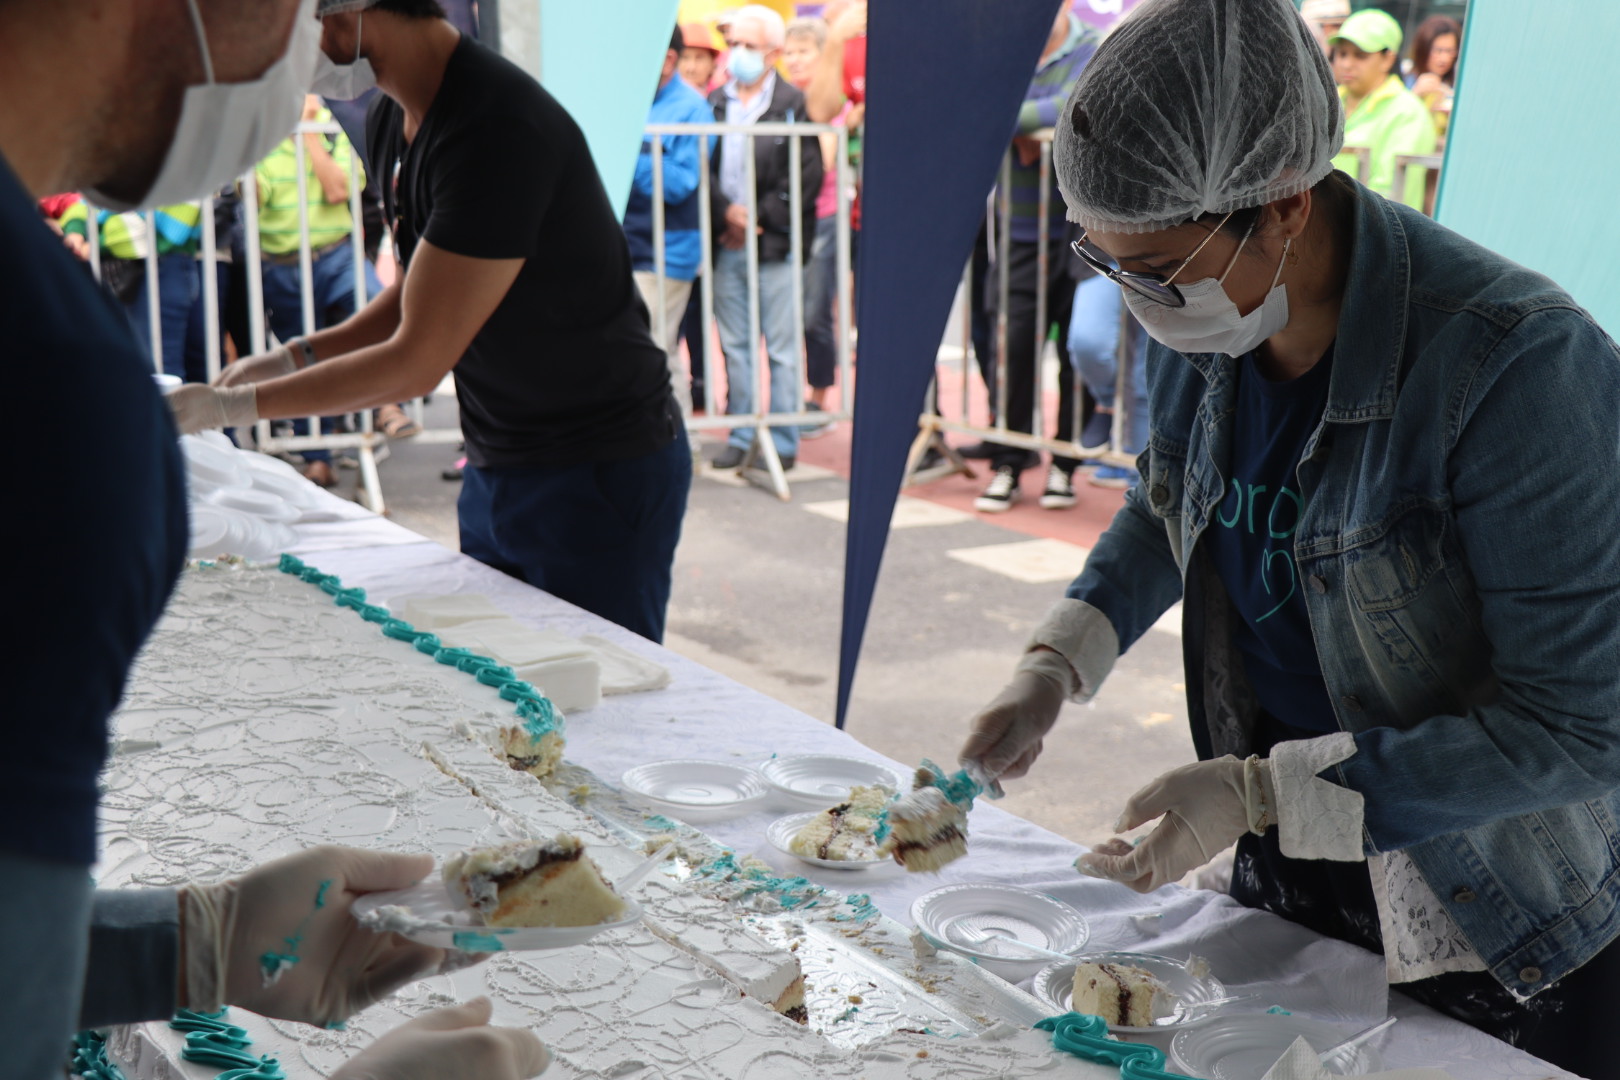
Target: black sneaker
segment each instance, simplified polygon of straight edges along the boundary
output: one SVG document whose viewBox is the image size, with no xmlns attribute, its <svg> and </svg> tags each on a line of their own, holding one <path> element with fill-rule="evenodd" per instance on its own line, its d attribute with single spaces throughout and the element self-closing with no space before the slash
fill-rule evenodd
<svg viewBox="0 0 1620 1080">
<path fill-rule="evenodd" d="M 995 471 L 988 485 L 975 501 L 975 509 L 982 512 L 991 513 L 1005 512 L 1021 499 L 1021 491 L 1019 485 L 1020 471 L 1012 466 L 1002 466 Z"/>
<path fill-rule="evenodd" d="M 958 454 L 964 458 L 974 460 L 988 460 L 1006 448 L 997 444 L 981 441 L 958 449 Z"/>
<path fill-rule="evenodd" d="M 1051 465 L 1048 470 L 1045 489 L 1039 500 L 1040 507 L 1050 510 L 1072 508 L 1077 503 L 1072 475 L 1056 465 Z"/>
<path fill-rule="evenodd" d="M 779 455 L 780 464 L 784 472 L 794 469 L 796 462 L 796 455 Z"/>
<path fill-rule="evenodd" d="M 714 469 L 725 470 L 735 469 L 741 466 L 746 455 L 746 451 L 742 448 L 728 444 L 713 460 L 711 464 Z"/>
</svg>

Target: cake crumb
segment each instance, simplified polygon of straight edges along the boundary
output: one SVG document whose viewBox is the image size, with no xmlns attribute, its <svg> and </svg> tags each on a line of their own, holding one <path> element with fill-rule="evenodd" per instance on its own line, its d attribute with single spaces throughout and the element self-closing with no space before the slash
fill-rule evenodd
<svg viewBox="0 0 1620 1080">
<path fill-rule="evenodd" d="M 577 802 L 582 803 L 586 801 L 592 794 L 593 790 L 589 784 L 582 783 L 572 789 L 570 793 L 572 798 Z"/>
<path fill-rule="evenodd" d="M 847 1001 L 851 1004 L 858 1005 L 862 1004 L 864 1000 L 862 996 L 858 994 L 852 994 L 847 997 Z"/>
<path fill-rule="evenodd" d="M 917 1051 L 916 1057 L 920 1059 L 927 1059 L 930 1055 L 927 1049 Z"/>
</svg>

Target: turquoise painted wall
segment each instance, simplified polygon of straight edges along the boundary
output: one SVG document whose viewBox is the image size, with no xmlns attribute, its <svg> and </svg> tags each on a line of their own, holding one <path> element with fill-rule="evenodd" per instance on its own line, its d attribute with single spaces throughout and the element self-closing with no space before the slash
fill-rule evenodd
<svg viewBox="0 0 1620 1080">
<path fill-rule="evenodd" d="M 1615 42 L 1620 40 L 1620 3 L 1615 0 L 1472 0 L 1468 8 L 1460 79 L 1435 216 L 1447 226 L 1554 279 L 1590 311 L 1611 335 L 1620 337 L 1620 96 L 1613 79 Z"/>
<path fill-rule="evenodd" d="M 535 72 L 532 61 L 525 65 L 568 110 L 584 131 L 610 199 L 621 214 L 628 197 L 647 115 L 656 91 L 661 64 L 675 25 L 678 0 L 507 0 L 502 6 L 503 38 L 511 8 L 528 8 L 516 22 L 532 23 L 534 9 L 538 8 L 539 70 Z"/>
</svg>

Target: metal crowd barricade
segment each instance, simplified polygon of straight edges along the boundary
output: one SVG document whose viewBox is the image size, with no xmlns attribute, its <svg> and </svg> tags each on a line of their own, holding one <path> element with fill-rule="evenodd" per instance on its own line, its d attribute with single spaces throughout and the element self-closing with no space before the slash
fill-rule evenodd
<svg viewBox="0 0 1620 1080">
<path fill-rule="evenodd" d="M 662 136 L 699 136 L 699 199 L 702 333 L 707 347 L 715 341 L 713 227 L 710 201 L 711 136 L 742 135 L 745 141 L 743 185 L 747 196 L 747 233 L 749 358 L 756 408 L 747 413 L 717 414 L 713 380 L 705 378 L 704 415 L 685 418 L 689 432 L 752 426 L 755 435 L 741 468 L 742 476 L 787 501 L 792 495 L 770 432 L 773 426 L 810 425 L 849 420 L 852 415 L 851 348 L 852 303 L 849 284 L 851 247 L 850 222 L 852 177 L 848 162 L 848 133 L 845 127 L 826 124 L 772 122 L 737 125 L 724 123 L 652 124 L 644 128 L 651 147 L 653 238 L 658 301 L 652 314 L 654 331 L 661 350 L 669 340 L 665 299 L 667 269 Z M 819 193 L 801 191 L 802 138 L 818 139 L 823 133 L 836 137 L 837 201 L 835 334 L 840 407 L 826 412 L 808 412 L 802 405 L 806 360 L 805 342 L 803 205 Z M 795 352 L 792 410 L 780 413 L 770 412 L 770 365 L 760 344 L 762 324 L 754 144 L 756 138 L 788 138 L 790 178 L 790 254 Z"/>
<path fill-rule="evenodd" d="M 973 279 L 971 258 L 963 271 L 962 340 L 959 363 L 960 401 L 957 419 L 946 418 L 940 410 L 937 378 L 932 382 L 907 463 L 908 484 L 924 483 L 957 473 L 974 477 L 975 471 L 942 437 L 947 432 L 970 436 L 987 442 L 1095 463 L 1134 467 L 1135 457 L 1121 450 L 1132 404 L 1132 360 L 1127 331 L 1130 317 L 1122 306 L 1116 349 L 1115 408 L 1109 444 L 1088 448 L 1080 445 L 1082 392 L 1079 374 L 1075 373 L 1070 418 L 1071 441 L 1046 436 L 1044 356 L 1052 321 L 1047 299 L 1052 254 L 1048 228 L 1039 228 L 1037 237 L 1031 421 L 1028 433 L 1008 429 L 1009 311 L 1012 297 L 1009 276 L 1012 149 L 1002 164 L 998 185 L 987 200 L 987 245 L 992 253 L 991 272 L 996 275 L 996 305 L 994 315 L 992 422 L 987 425 L 971 422 L 971 313 L 981 283 Z M 1049 220 L 1052 167 L 1052 129 L 1046 129 L 1032 136 L 1038 141 L 1039 219 Z M 940 452 L 939 464 L 918 468 L 930 447 Z M 1058 345 L 1058 364 L 1068 364 L 1063 342 Z"/>
<path fill-rule="evenodd" d="M 276 434 L 269 420 L 255 424 L 256 449 L 268 453 L 298 453 L 317 449 L 357 451 L 360 474 L 360 501 L 379 514 L 386 510 L 376 463 L 387 456 L 386 437 L 373 429 L 370 409 L 360 411 L 360 431 L 323 433 L 319 416 L 309 418 L 309 435 Z M 240 179 L 247 284 L 249 345 L 252 354 L 264 353 L 269 344 L 264 301 L 262 252 L 260 247 L 258 185 L 255 173 L 250 171 Z M 216 266 L 218 252 L 214 218 L 214 198 L 201 199 L 201 290 L 206 342 L 206 374 L 211 382 L 221 371 L 220 338 L 221 315 Z M 338 124 L 301 122 L 294 132 L 299 204 L 299 258 L 303 333 L 315 333 L 313 257 L 309 233 L 309 198 L 304 133 L 342 134 Z M 151 350 L 155 371 L 163 372 L 163 344 L 155 214 L 148 210 L 141 215 L 146 235 L 145 266 Z M 357 310 L 368 303 L 358 155 L 351 153 L 349 171 L 350 240 L 354 251 L 354 286 Z M 100 247 L 95 208 L 87 203 L 91 271 L 100 279 Z M 421 400 L 408 404 L 420 424 Z"/>
<path fill-rule="evenodd" d="M 353 449 L 357 455 L 360 474 L 359 497 L 363 505 L 380 514 L 386 510 L 376 463 L 387 454 L 387 438 L 374 430 L 370 408 L 361 410 L 359 432 L 322 432 L 320 416 L 308 417 L 308 435 L 277 434 L 269 421 L 258 421 L 255 438 L 259 450 L 270 453 Z M 302 331 L 306 336 L 317 332 L 313 274 L 313 254 L 309 232 L 309 202 L 307 152 L 302 136 L 311 133 L 333 135 L 342 133 L 338 124 L 305 122 L 300 122 L 293 134 L 298 189 L 300 290 Z M 263 271 L 258 224 L 258 197 L 256 176 L 251 171 L 242 179 L 242 201 L 247 212 L 244 223 L 250 303 L 250 322 L 255 354 L 264 350 Z M 350 241 L 353 252 L 354 292 L 357 312 L 371 299 L 367 291 L 358 153 L 350 152 L 348 195 L 351 220 Z"/>
<path fill-rule="evenodd" d="M 1394 159 L 1395 170 L 1392 191 L 1397 199 L 1405 193 L 1409 168 L 1424 168 L 1430 170 L 1432 175 L 1437 178 L 1445 158 L 1440 152 L 1430 154 L 1397 154 Z M 1432 193 L 1433 187 L 1432 183 L 1428 188 Z"/>
</svg>

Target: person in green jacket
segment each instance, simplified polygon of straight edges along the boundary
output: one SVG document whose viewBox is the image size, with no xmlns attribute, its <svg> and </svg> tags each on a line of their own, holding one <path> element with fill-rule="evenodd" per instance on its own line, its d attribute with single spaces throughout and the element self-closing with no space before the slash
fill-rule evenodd
<svg viewBox="0 0 1620 1080">
<path fill-rule="evenodd" d="M 1394 72 L 1402 39 L 1402 31 L 1395 19 L 1378 9 L 1367 9 L 1350 16 L 1330 39 L 1331 60 L 1345 117 L 1344 143 L 1346 147 L 1366 147 L 1371 153 L 1366 184 L 1381 194 L 1423 210 L 1427 169 L 1408 168 L 1403 189 L 1396 193 L 1396 155 L 1433 153 L 1436 143 L 1436 129 L 1429 111 Z M 1333 159 L 1333 166 L 1359 178 L 1357 156 L 1346 151 Z"/>
</svg>

